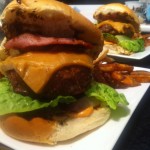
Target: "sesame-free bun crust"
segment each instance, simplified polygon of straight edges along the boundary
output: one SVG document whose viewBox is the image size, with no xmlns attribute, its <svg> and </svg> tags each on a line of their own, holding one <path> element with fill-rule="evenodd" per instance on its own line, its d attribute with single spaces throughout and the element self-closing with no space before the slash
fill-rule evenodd
<svg viewBox="0 0 150 150">
<path fill-rule="evenodd" d="M 16 2 L 18 1 L 14 0 L 12 2 L 8 4 L 6 8 L 4 10 L 1 16 L 2 26 L 3 29 L 7 38 L 11 38 L 23 32 L 27 32 L 32 33 L 41 34 L 45 36 L 72 38 L 74 38 L 79 39 L 93 44 L 94 45 L 98 47 L 102 47 L 103 45 L 103 39 L 101 34 L 95 26 L 86 18 L 77 12 L 69 6 L 68 5 L 58 1 L 52 0 L 21 0 L 21 4 L 20 4 Z"/>
<path fill-rule="evenodd" d="M 94 110 L 94 111 L 91 115 L 87 117 L 77 118 L 69 118 L 65 120 L 61 121 L 51 121 L 38 117 L 33 118 L 30 120 L 28 120 L 22 117 L 15 115 L 8 115 L 1 117 L 0 125 L 3 131 L 8 135 L 16 139 L 26 141 L 40 143 L 44 143 L 52 145 L 57 144 L 57 142 L 64 141 L 71 139 L 90 130 L 91 130 L 103 125 L 109 118 L 110 116 L 110 109 L 106 107 L 102 107 Z"/>
<path fill-rule="evenodd" d="M 107 4 L 99 7 L 95 12 L 93 16 L 98 22 L 101 22 L 105 20 L 109 20 L 118 21 L 126 23 L 129 23 L 133 25 L 134 26 L 135 26 L 136 31 L 139 31 L 139 23 L 140 25 L 138 17 L 134 12 L 134 11 L 129 8 L 125 5 L 120 3 L 109 3 L 111 4 Z"/>
</svg>

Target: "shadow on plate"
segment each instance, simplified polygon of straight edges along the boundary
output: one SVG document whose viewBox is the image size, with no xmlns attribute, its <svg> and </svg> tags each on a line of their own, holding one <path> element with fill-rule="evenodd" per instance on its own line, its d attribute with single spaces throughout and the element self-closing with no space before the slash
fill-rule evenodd
<svg viewBox="0 0 150 150">
<path fill-rule="evenodd" d="M 112 110 L 111 115 L 111 119 L 117 121 L 118 121 L 122 118 L 128 116 L 130 112 L 130 109 L 127 107 L 126 107 L 119 105 L 117 109 L 116 110 Z"/>
</svg>

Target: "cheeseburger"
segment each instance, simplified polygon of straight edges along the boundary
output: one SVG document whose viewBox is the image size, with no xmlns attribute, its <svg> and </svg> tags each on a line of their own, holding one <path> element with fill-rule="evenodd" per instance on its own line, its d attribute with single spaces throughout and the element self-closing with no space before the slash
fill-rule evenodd
<svg viewBox="0 0 150 150">
<path fill-rule="evenodd" d="M 66 4 L 53 0 L 26 0 L 18 1 L 14 0 L 8 4 L 1 15 L 2 28 L 5 35 L 5 38 L 1 44 L 0 59 L 1 57 L 0 70 L 3 76 L 0 80 L 0 126 L 5 133 L 14 138 L 20 140 L 41 143 L 47 143 L 51 145 L 55 144 L 60 141 L 64 141 L 75 137 L 85 132 L 93 129 L 104 124 L 108 119 L 110 115 L 110 107 L 114 109 L 121 100 L 124 104 L 127 104 L 125 97 L 106 85 L 95 82 L 93 78 L 93 61 L 101 51 L 103 46 L 103 38 L 101 32 L 92 23 Z"/>
<path fill-rule="evenodd" d="M 134 13 L 135 12 L 123 4 L 119 3 L 111 3 L 99 7 L 95 12 L 93 16 L 97 21 L 97 28 L 102 32 L 104 36 L 105 44 L 104 48 L 106 48 L 110 50 L 110 52 L 113 52 L 129 55 L 136 52 L 143 51 L 144 47 L 144 42 L 142 38 L 141 40 L 140 33 L 140 24 L 138 16 Z"/>
</svg>

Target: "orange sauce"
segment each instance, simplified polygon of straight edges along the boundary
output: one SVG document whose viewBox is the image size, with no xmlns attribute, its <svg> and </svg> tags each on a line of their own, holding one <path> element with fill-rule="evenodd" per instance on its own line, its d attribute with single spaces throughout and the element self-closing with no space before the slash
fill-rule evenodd
<svg viewBox="0 0 150 150">
<path fill-rule="evenodd" d="M 93 113 L 94 109 L 92 106 L 89 107 L 77 113 L 72 113 L 68 115 L 72 117 L 75 118 L 88 117 L 89 116 Z"/>
</svg>

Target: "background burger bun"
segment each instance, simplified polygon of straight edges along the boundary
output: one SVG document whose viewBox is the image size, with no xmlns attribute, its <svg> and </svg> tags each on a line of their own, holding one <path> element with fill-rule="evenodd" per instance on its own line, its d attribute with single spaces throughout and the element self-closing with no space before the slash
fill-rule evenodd
<svg viewBox="0 0 150 150">
<path fill-rule="evenodd" d="M 32 118 L 31 120 L 28 120 L 22 117 L 15 115 L 10 115 L 4 116 L 2 117 L 0 122 L 2 130 L 7 134 L 12 137 L 20 140 L 33 142 L 42 143 L 46 143 L 52 145 L 56 144 L 58 142 L 63 141 L 74 138 L 75 137 L 83 133 L 103 125 L 108 119 L 110 115 L 110 109 L 106 107 L 101 107 L 99 108 L 94 110 L 94 111 L 90 116 L 81 118 L 69 118 L 65 120 L 54 121 L 50 121 L 39 117 Z"/>
<path fill-rule="evenodd" d="M 90 43 L 94 45 L 93 49 L 102 49 L 103 41 L 102 35 L 101 34 L 99 30 L 86 18 L 77 12 L 69 6 L 61 2 L 53 0 L 22 0 L 20 5 L 16 0 L 13 0 L 12 2 L 8 4 L 6 8 L 4 10 L 1 16 L 2 26 L 4 32 L 7 38 L 11 38 L 23 32 L 27 32 L 36 33 L 46 36 L 57 37 L 70 38 L 74 38 L 82 40 Z"/>
<path fill-rule="evenodd" d="M 107 4 L 99 7 L 95 12 L 93 16 L 98 22 L 101 22 L 105 20 L 111 20 L 118 21 L 126 23 L 128 23 L 132 24 L 135 28 L 136 31 L 139 31 L 139 25 L 140 25 L 138 17 L 133 11 L 134 10 L 132 10 L 125 5 L 120 3 L 109 3 L 111 4 Z"/>
</svg>

